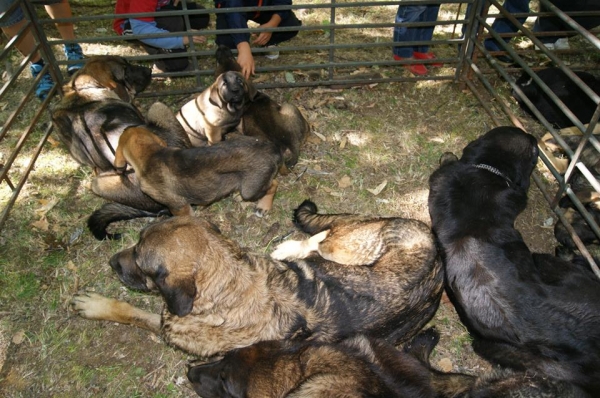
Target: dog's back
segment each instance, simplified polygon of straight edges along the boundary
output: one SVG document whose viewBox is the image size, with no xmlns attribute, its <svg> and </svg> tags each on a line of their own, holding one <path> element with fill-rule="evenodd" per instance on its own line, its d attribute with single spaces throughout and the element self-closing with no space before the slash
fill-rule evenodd
<svg viewBox="0 0 600 398">
<path fill-rule="evenodd" d="M 596 108 L 596 105 L 589 96 L 574 83 L 563 71 L 558 68 L 547 68 L 537 72 L 537 75 L 548 87 L 574 114 L 583 124 L 589 123 Z M 528 74 L 524 72 L 522 76 L 518 79 L 516 83 L 521 89 L 526 97 L 530 99 L 543 116 L 552 124 L 561 128 L 573 126 L 573 123 L 564 113 L 550 98 Z M 600 80 L 588 73 L 584 72 L 574 72 L 595 93 L 600 94 Z M 533 116 L 533 113 L 526 104 L 525 105 L 515 91 L 514 95 L 523 110 Z"/>
<path fill-rule="evenodd" d="M 534 370 L 553 378 L 579 384 L 590 391 L 600 392 L 600 292 L 600 281 L 573 265 L 551 256 L 531 254 L 514 225 L 516 217 L 526 206 L 530 175 L 537 161 L 537 144 L 534 138 L 517 129 L 502 127 L 491 131 L 468 145 L 464 150 L 460 161 L 451 161 L 441 166 L 430 178 L 429 207 L 433 229 L 441 245 L 444 258 L 448 293 L 464 323 L 475 338 L 474 347 L 479 354 L 496 363 L 522 370 Z"/>
</svg>

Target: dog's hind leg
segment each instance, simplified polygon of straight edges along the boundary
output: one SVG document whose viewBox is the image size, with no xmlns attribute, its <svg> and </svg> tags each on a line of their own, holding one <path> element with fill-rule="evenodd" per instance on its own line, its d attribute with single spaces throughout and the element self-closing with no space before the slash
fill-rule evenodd
<svg viewBox="0 0 600 398">
<path fill-rule="evenodd" d="M 264 196 L 257 201 L 256 206 L 256 216 L 263 217 L 268 211 L 272 209 L 275 194 L 276 194 L 278 183 L 276 180 L 273 180 L 270 186 Z"/>
<path fill-rule="evenodd" d="M 277 246 L 275 250 L 271 253 L 271 257 L 277 260 L 283 260 L 302 259 L 308 257 L 312 251 L 318 251 L 320 243 L 326 238 L 329 231 L 323 231 L 318 234 L 311 237 L 303 241 L 291 240 L 284 242 Z"/>
<path fill-rule="evenodd" d="M 128 303 L 109 298 L 93 293 L 82 293 L 74 296 L 71 302 L 73 308 L 81 317 L 92 320 L 102 320 L 131 325 L 148 330 L 160 336 L 161 328 L 161 316 L 158 314 L 153 314 L 133 306 Z"/>
</svg>

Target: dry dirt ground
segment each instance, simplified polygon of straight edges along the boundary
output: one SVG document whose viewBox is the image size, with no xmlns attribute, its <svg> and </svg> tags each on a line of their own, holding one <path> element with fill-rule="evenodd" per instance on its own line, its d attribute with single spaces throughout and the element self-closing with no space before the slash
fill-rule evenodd
<svg viewBox="0 0 600 398">
<path fill-rule="evenodd" d="M 166 345 L 152 334 L 123 325 L 83 320 L 69 310 L 69 302 L 73 294 L 87 290 L 122 299 L 152 311 L 159 312 L 163 304 L 158 297 L 128 290 L 120 284 L 107 263 L 112 254 L 136 242 L 139 230 L 154 220 L 144 219 L 115 224 L 113 228 L 125 233 L 122 241 L 96 241 L 85 228 L 86 218 L 104 202 L 90 193 L 91 170 L 76 164 L 58 142 L 51 140 L 43 151 L 0 236 L 0 395 L 10 397 L 195 397 L 185 377 L 186 363 L 193 358 Z M 310 122 L 313 130 L 291 175 L 281 178 L 273 211 L 262 219 L 253 215 L 253 206 L 231 197 L 195 213 L 199 217 L 205 217 L 216 223 L 223 233 L 256 252 L 269 253 L 274 243 L 287 236 L 295 237 L 290 212 L 303 200 L 310 197 L 324 212 L 351 212 L 374 215 L 411 217 L 430 223 L 427 207 L 428 179 L 443 151 L 459 153 L 468 142 L 494 126 L 473 95 L 448 82 L 425 81 L 364 86 L 340 90 L 305 88 L 268 90 L 268 94 L 278 101 L 289 101 L 299 106 Z M 441 332 L 441 341 L 432 358 L 434 366 L 446 370 L 481 373 L 490 367 L 472 352 L 469 335 L 450 304 L 444 300 L 431 324 Z M 552 253 L 555 244 L 551 228 L 556 219 L 534 185 L 530 193 L 530 204 L 518 221 L 518 227 L 532 250 Z M 543 131 L 535 122 L 523 117 L 527 130 L 539 136 Z M 182 98 L 162 98 L 173 110 L 182 104 Z M 106 51 L 104 47 L 85 46 L 86 54 L 96 54 Z M 516 104 L 507 96 L 507 101 L 517 113 Z M 151 104 L 149 100 L 139 103 L 145 109 Z M 156 84 L 186 84 L 167 81 Z M 501 82 L 494 82 L 507 93 Z"/>
</svg>

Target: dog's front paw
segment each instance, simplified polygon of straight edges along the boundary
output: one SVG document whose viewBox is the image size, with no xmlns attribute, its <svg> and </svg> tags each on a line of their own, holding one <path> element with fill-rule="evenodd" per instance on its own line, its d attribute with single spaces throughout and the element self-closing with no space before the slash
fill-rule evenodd
<svg viewBox="0 0 600 398">
<path fill-rule="evenodd" d="M 77 294 L 72 298 L 71 303 L 72 308 L 82 317 L 88 319 L 100 320 L 108 318 L 111 313 L 113 308 L 117 301 L 113 299 L 107 298 L 98 294 L 90 292 Z"/>
</svg>

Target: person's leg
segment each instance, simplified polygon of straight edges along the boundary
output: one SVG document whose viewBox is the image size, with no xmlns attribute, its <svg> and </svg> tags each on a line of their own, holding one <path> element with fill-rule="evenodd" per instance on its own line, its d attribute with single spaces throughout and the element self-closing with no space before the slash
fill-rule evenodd
<svg viewBox="0 0 600 398">
<path fill-rule="evenodd" d="M 396 23 L 409 22 L 418 22 L 425 11 L 427 7 L 425 6 L 399 6 L 395 20 Z M 401 27 L 394 27 L 393 34 L 393 42 L 410 42 L 418 40 L 417 33 L 419 29 L 413 28 L 408 28 L 403 26 Z M 412 58 L 413 54 L 413 46 L 404 46 L 402 47 L 393 47 L 393 53 L 394 55 L 401 58 Z"/>
<path fill-rule="evenodd" d="M 44 5 L 47 12 L 52 19 L 61 19 L 72 18 L 72 12 L 68 0 L 61 0 L 57 2 L 51 1 L 50 4 Z M 80 45 L 75 43 L 64 44 L 64 50 L 67 60 L 72 61 L 80 61 L 84 59 L 83 51 Z M 69 22 L 55 23 L 60 35 L 64 40 L 75 40 L 74 25 Z M 67 72 L 71 75 L 83 67 L 83 62 L 78 62 L 76 63 L 71 63 L 67 65 Z"/>
<path fill-rule="evenodd" d="M 266 46 L 276 45 L 282 42 L 290 40 L 298 34 L 297 30 L 289 31 L 273 32 L 271 37 L 269 41 Z M 287 18 L 281 21 L 278 27 L 298 27 L 302 25 L 302 23 L 293 12 L 290 12 Z M 254 21 L 260 24 L 263 24 L 267 22 L 271 19 L 273 13 L 265 12 L 261 12 L 259 18 Z"/>
<path fill-rule="evenodd" d="M 170 32 L 181 32 L 186 31 L 185 22 L 183 16 L 156 16 L 155 20 L 158 28 L 166 30 Z M 175 72 L 185 70 L 189 65 L 189 60 L 187 56 L 182 56 L 184 57 L 171 58 L 159 60 L 155 62 L 158 69 L 168 72 Z M 178 49 L 165 49 L 153 47 L 142 43 L 143 46 L 149 54 L 153 55 L 158 54 L 169 54 L 186 52 L 186 48 Z M 173 10 L 177 8 L 170 6 L 164 7 L 159 11 Z M 188 8 L 190 7 L 190 3 L 188 3 Z"/>
<path fill-rule="evenodd" d="M 505 0 L 503 6 L 509 14 L 522 13 L 529 13 L 529 0 Z M 517 27 L 511 23 L 508 19 L 499 17 L 495 19 L 492 25 L 492 29 L 496 32 L 501 34 L 504 33 L 512 33 L 517 31 Z M 501 51 L 502 49 L 499 43 L 490 38 L 485 40 L 485 47 L 490 51 Z M 525 18 L 520 17 L 516 19 L 521 23 L 525 22 Z M 502 39 L 507 43 L 512 39 L 508 37 Z"/>
<path fill-rule="evenodd" d="M 438 15 L 440 7 L 439 5 L 428 5 L 426 9 L 422 14 L 419 22 L 433 22 L 437 20 Z M 433 33 L 435 26 L 430 26 L 428 27 L 416 28 L 415 36 L 418 38 L 415 40 L 424 41 L 431 40 L 433 36 Z M 428 45 L 415 46 L 415 52 L 426 53 L 430 50 Z"/>
<path fill-rule="evenodd" d="M 38 51 L 35 51 L 36 44 L 33 35 L 29 29 L 26 29 L 16 43 L 16 48 L 24 57 L 35 52 L 30 59 L 30 71 L 34 79 L 39 75 L 44 66 L 44 61 Z M 10 39 L 17 35 L 29 22 L 25 20 L 22 10 L 19 5 L 15 10 L 2 24 L 1 28 L 4 34 Z M 47 71 L 40 79 L 35 92 L 36 96 L 42 100 L 46 98 L 47 95 L 54 85 L 54 83 L 49 73 Z M 0 3 L 0 12 L 6 12 L 14 2 L 10 0 L 2 0 Z"/>
<path fill-rule="evenodd" d="M 232 49 L 236 49 L 235 42 L 230 34 L 217 34 L 214 42 L 218 45 L 223 45 L 228 47 Z M 223 30 L 230 29 L 226 19 L 225 14 L 220 13 L 216 15 L 216 29 L 219 31 Z"/>
</svg>

